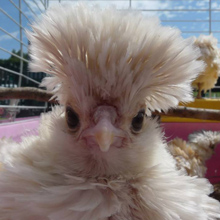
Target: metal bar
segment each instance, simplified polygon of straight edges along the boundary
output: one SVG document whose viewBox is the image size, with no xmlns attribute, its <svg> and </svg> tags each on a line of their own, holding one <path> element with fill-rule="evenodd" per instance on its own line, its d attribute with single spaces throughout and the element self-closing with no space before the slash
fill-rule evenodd
<svg viewBox="0 0 220 220">
<path fill-rule="evenodd" d="M 18 39 L 8 32 L 2 28 L 0 27 L 1 32 L 2 31 L 11 37 L 15 40 L 21 43 L 26 47 L 28 48 L 28 45 Z"/>
<path fill-rule="evenodd" d="M 17 120 L 13 119 L 11 120 L 10 118 L 6 118 L 2 119 L 1 123 L 2 121 L 4 125 L 19 124 L 20 123 L 27 122 L 35 120 L 35 118 L 29 117 L 29 116 L 24 119 L 16 121 Z M 39 117 L 37 116 L 32 116 L 35 117 Z"/>
<path fill-rule="evenodd" d="M 193 1 L 191 0 L 165 0 L 168 1 Z M 160 0 L 139 0 L 142 1 L 147 1 L 145 2 L 150 1 L 162 1 Z M 195 0 L 199 2 L 200 1 L 201 2 L 205 0 Z M 96 1 L 102 1 L 100 0 L 93 0 Z M 72 0 L 75 1 L 79 1 L 77 0 Z M 113 0 L 108 0 L 111 1 L 115 1 Z M 56 0 L 52 0 L 50 1 L 54 1 Z M 87 0 L 85 0 L 85 1 L 86 1 Z M 132 1 L 133 1 L 134 0 L 132 0 Z"/>
<path fill-rule="evenodd" d="M 208 94 L 209 94 L 209 98 L 213 97 L 212 96 L 212 92 L 210 88 L 208 91 L 209 91 Z"/>
<path fill-rule="evenodd" d="M 49 0 L 45 0 L 46 2 L 46 8 L 50 7 L 49 6 Z"/>
<path fill-rule="evenodd" d="M 142 1 L 149 2 L 153 2 L 156 1 L 154 2 L 159 1 L 159 2 L 162 0 L 139 0 Z M 165 0 L 168 1 L 172 1 L 170 2 L 174 1 L 174 2 L 178 1 L 182 2 L 183 1 L 189 1 L 189 2 L 193 0 Z M 197 0 L 195 1 L 201 2 L 205 1 L 203 0 Z M 96 1 L 102 1 L 100 0 L 93 0 Z M 55 0 L 49 0 L 52 1 L 57 1 Z M 107 0 L 110 1 L 115 1 L 113 0 Z M 75 1 L 79 1 L 77 0 L 72 0 Z"/>
<path fill-rule="evenodd" d="M 45 106 L 45 110 L 44 113 L 48 107 L 48 102 L 45 102 L 44 108 Z"/>
<path fill-rule="evenodd" d="M 43 13 L 43 12 L 36 1 L 34 0 L 32 0 L 38 8 L 41 13 Z"/>
<path fill-rule="evenodd" d="M 47 7 L 47 0 L 42 0 L 44 1 L 45 9 L 46 11 Z"/>
<path fill-rule="evenodd" d="M 0 66 L 0 69 L 5 71 L 8 72 L 12 73 L 16 75 L 20 75 L 21 74 L 17 72 L 6 68 Z M 23 77 L 39 85 L 41 83 L 37 81 L 32 79 L 32 78 L 29 77 L 23 74 L 22 73 L 22 77 Z"/>
<path fill-rule="evenodd" d="M 26 29 L 23 27 L 15 20 L 6 12 L 1 8 L 0 7 L 0 11 L 3 13 L 16 24 L 23 29 Z"/>
<path fill-rule="evenodd" d="M 180 12 L 204 12 L 202 11 L 207 12 L 209 12 L 209 9 L 135 9 L 133 10 L 140 11 L 155 11 L 153 12 L 157 11 L 160 12 L 160 11 L 164 12 L 165 11 Z M 212 11 L 220 11 L 220 9 L 212 9 Z"/>
<path fill-rule="evenodd" d="M 14 7 L 18 9 L 20 13 L 22 13 L 24 16 L 29 22 L 30 23 L 32 22 L 30 20 L 21 9 L 11 0 L 8 1 L 12 2 L 10 3 L 14 5 Z"/>
<path fill-rule="evenodd" d="M 148 2 L 146 1 L 153 1 L 151 2 L 158 1 L 160 2 L 162 0 L 139 0 L 139 3 L 141 1 L 146 2 L 144 1 Z M 77 2 L 78 1 L 86 1 L 86 2 L 89 0 L 68 0 L 69 1 Z M 106 1 L 112 2 L 110 1 L 116 1 L 114 0 L 103 0 Z M 193 1 L 191 0 L 178 0 L 181 1 Z M 165 0 L 168 1 L 179 1 L 177 0 Z M 96 2 L 100 1 L 104 1 L 102 0 L 92 0 L 94 1 L 98 1 Z M 119 1 L 123 1 L 127 2 L 129 0 L 121 0 Z M 199 2 L 200 1 L 200 2 L 205 0 L 197 0 L 195 0 Z M 52 1 L 58 1 L 56 0 L 49 0 Z M 130 0 L 133 1 L 137 1 L 135 0 Z M 63 0 L 63 1 L 67 1 L 67 0 Z"/>
<path fill-rule="evenodd" d="M 48 107 L 48 103 L 46 101 L 44 106 L 45 106 L 44 112 L 46 112 L 46 110 Z M 45 11 L 46 9 L 46 3 L 45 5 Z M 61 2 L 61 0 L 58 1 Z"/>
<path fill-rule="evenodd" d="M 180 12 L 185 11 L 183 12 L 188 11 L 195 12 L 199 11 L 203 11 L 207 12 L 210 10 L 208 9 L 134 9 L 137 11 L 173 11 L 175 12 L 182 11 Z M 220 11 L 220 9 L 214 9 L 211 11 Z"/>
<path fill-rule="evenodd" d="M 209 22 L 209 20 L 171 20 L 173 19 L 166 20 L 164 19 L 160 21 L 165 22 Z M 220 20 L 213 20 L 210 22 L 220 22 Z"/>
<path fill-rule="evenodd" d="M 0 108 L 10 108 L 25 109 L 43 109 L 46 107 L 44 106 L 41 107 L 37 106 L 18 106 L 14 105 L 16 106 L 6 105 L 0 105 Z"/>
<path fill-rule="evenodd" d="M 180 31 L 183 33 L 209 33 L 209 31 Z"/>
<path fill-rule="evenodd" d="M 37 16 L 37 15 L 32 9 L 28 3 L 27 4 L 26 0 L 23 0 L 23 1 L 29 9 L 34 15 L 36 18 Z"/>
<path fill-rule="evenodd" d="M 212 6 L 211 2 L 212 4 L 211 0 L 209 0 L 209 34 L 211 34 L 212 30 L 212 21 L 211 23 L 212 15 Z M 212 97 L 212 92 L 210 88 L 209 91 L 209 97 Z"/>
<path fill-rule="evenodd" d="M 44 2 L 41 0 L 40 1 L 44 7 L 44 9 L 46 9 L 45 6 Z"/>
<path fill-rule="evenodd" d="M 22 57 L 7 50 L 1 47 L 0 46 L 0 50 L 1 50 L 14 56 L 20 59 L 21 59 L 26 62 L 28 63 L 30 62 L 26 59 Z"/>
<path fill-rule="evenodd" d="M 212 2 L 213 1 L 209 0 L 209 34 L 211 34 L 212 30 L 212 9 L 211 8 Z"/>
<path fill-rule="evenodd" d="M 209 33 L 209 30 L 205 31 L 180 31 L 183 33 Z M 220 31 L 212 31 L 212 33 L 220 33 Z M 220 42 L 219 41 L 219 43 L 220 43 Z"/>
<path fill-rule="evenodd" d="M 23 60 L 24 59 L 20 59 L 20 74 L 18 82 L 18 86 L 20 87 L 22 82 L 23 68 Z M 23 46 L 20 42 L 20 56 L 23 58 Z M 22 16 L 21 10 L 19 10 L 19 23 L 22 24 L 22 19 L 21 14 Z M 20 27 L 20 41 L 22 41 L 22 34 L 23 36 L 22 31 L 22 30 Z M 21 0 L 19 0 L 19 9 L 21 9 Z"/>
</svg>

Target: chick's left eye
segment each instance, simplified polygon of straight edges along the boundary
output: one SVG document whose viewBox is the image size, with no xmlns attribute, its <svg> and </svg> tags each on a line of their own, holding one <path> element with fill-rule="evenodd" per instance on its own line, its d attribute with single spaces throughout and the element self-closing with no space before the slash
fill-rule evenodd
<svg viewBox="0 0 220 220">
<path fill-rule="evenodd" d="M 66 109 L 66 118 L 67 124 L 70 129 L 75 129 L 79 126 L 79 122 L 80 123 L 78 114 L 70 107 L 68 106 Z"/>
<path fill-rule="evenodd" d="M 145 112 L 144 111 L 140 111 L 132 120 L 131 127 L 133 132 L 137 132 L 140 131 L 143 125 L 145 114 Z"/>
</svg>

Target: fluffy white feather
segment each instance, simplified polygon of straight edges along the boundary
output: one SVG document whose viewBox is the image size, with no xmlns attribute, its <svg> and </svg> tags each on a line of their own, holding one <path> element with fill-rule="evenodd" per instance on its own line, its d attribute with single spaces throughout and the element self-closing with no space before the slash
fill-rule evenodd
<svg viewBox="0 0 220 220">
<path fill-rule="evenodd" d="M 102 10 L 97 8 L 91 9 L 82 4 L 75 7 L 70 5 L 66 7 L 56 7 L 48 11 L 46 15 L 42 16 L 42 19 L 32 26 L 35 33 L 29 33 L 29 39 L 32 44 L 30 49 L 32 59 L 31 70 L 38 72 L 46 72 L 56 76 L 47 80 L 42 84 L 52 90 L 56 84 L 55 92 L 59 100 L 62 104 L 66 104 L 68 95 L 72 94 L 77 106 L 84 110 L 90 102 L 90 97 L 96 96 L 105 100 L 121 102 L 124 107 L 124 113 L 133 112 L 133 106 L 136 106 L 145 99 L 147 108 L 151 110 L 160 109 L 166 110 L 170 107 L 176 106 L 179 101 L 187 102 L 192 100 L 190 83 L 203 69 L 203 64 L 195 59 L 199 57 L 199 50 L 194 48 L 190 39 L 184 40 L 180 37 L 180 31 L 173 28 L 161 26 L 157 18 L 146 18 L 139 13 L 131 12 L 122 12 L 111 9 Z M 84 100 L 83 104 L 80 100 Z"/>
<path fill-rule="evenodd" d="M 137 220 L 213 220 L 220 216 L 219 202 L 207 196 L 213 190 L 207 180 L 186 176 L 175 168 L 174 160 L 167 150 L 167 145 L 163 139 L 163 134 L 156 121 L 148 117 L 143 117 L 142 109 L 167 109 L 178 104 L 178 101 L 191 101 L 191 91 L 190 84 L 204 65 L 197 59 L 199 55 L 190 42 L 182 39 L 178 30 L 167 27 L 161 27 L 158 20 L 154 18 L 147 19 L 138 13 L 130 12 L 120 12 L 113 9 L 105 9 L 91 8 L 84 5 L 74 6 L 58 6 L 48 11 L 33 27 L 33 33 L 28 33 L 31 44 L 32 70 L 50 73 L 55 76 L 47 79 L 43 82 L 49 89 L 54 91 L 59 101 L 68 107 L 56 107 L 52 112 L 42 116 L 39 131 L 39 136 L 33 136 L 23 139 L 22 143 L 13 145 L 1 144 L 0 160 L 2 164 L 0 179 L 0 220 Z M 105 151 L 100 150 L 96 142 L 100 137 L 90 135 L 109 134 L 110 129 L 115 136 L 104 136 L 111 140 L 111 146 Z M 133 122 L 141 125 L 137 133 L 132 130 Z M 77 122 L 76 126 L 70 121 L 71 117 Z M 90 134 L 82 138 L 83 134 Z"/>
</svg>

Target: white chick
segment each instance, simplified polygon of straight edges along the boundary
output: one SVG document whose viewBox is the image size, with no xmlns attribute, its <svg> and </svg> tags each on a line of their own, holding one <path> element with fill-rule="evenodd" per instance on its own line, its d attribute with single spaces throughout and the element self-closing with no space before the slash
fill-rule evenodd
<svg viewBox="0 0 220 220">
<path fill-rule="evenodd" d="M 43 85 L 54 92 L 62 107 L 55 107 L 52 112 L 42 116 L 38 136 L 31 136 L 25 139 L 19 145 L 1 146 L 0 205 L 0 220 L 147 220 L 213 220 L 220 216 L 219 202 L 207 196 L 213 190 L 207 180 L 186 176 L 180 171 L 176 170 L 175 161 L 169 153 L 161 130 L 156 121 L 145 115 L 155 110 L 165 110 L 177 106 L 179 101 L 187 102 L 192 100 L 191 82 L 203 68 L 203 64 L 197 60 L 199 52 L 193 49 L 192 42 L 182 39 L 178 30 L 168 27 L 162 27 L 156 18 L 146 18 L 139 13 L 117 11 L 113 9 L 101 9 L 80 4 L 75 6 L 54 6 L 32 26 L 33 32 L 28 34 L 30 42 L 31 63 L 30 67 L 33 72 L 44 72 L 54 75 L 44 80 Z"/>
</svg>

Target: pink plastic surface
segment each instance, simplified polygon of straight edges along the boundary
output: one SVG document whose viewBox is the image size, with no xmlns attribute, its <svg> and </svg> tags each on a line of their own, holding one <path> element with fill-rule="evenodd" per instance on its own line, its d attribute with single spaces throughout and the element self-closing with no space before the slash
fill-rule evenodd
<svg viewBox="0 0 220 220">
<path fill-rule="evenodd" d="M 164 123 L 160 126 L 164 127 L 165 135 L 166 136 L 168 141 L 176 137 L 178 137 L 182 138 L 186 140 L 189 134 L 195 131 L 200 130 L 207 130 L 220 131 L 220 123 Z M 37 135 L 38 131 L 37 133 L 39 122 L 39 118 L 38 117 L 25 120 L 18 121 L 6 124 L 0 124 L 0 138 L 5 136 L 6 137 L 12 137 L 14 140 L 19 142 L 21 140 L 21 136 L 26 136 L 32 134 Z M 207 177 L 212 183 L 219 182 L 220 182 L 220 145 L 218 145 L 216 151 L 214 152 L 216 152 L 208 162 L 207 160 Z"/>
<path fill-rule="evenodd" d="M 22 120 L 16 120 L 15 122 L 11 122 L 3 124 L 0 124 L 0 138 L 5 137 L 10 137 L 14 140 L 18 142 L 21 141 L 21 137 L 24 136 L 26 136 L 32 134 L 37 135 L 38 131 L 39 119 L 40 121 L 39 117 L 35 117 L 33 118 Z"/>
</svg>

